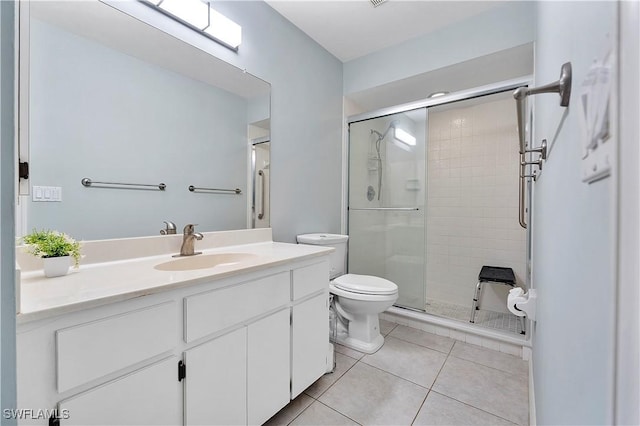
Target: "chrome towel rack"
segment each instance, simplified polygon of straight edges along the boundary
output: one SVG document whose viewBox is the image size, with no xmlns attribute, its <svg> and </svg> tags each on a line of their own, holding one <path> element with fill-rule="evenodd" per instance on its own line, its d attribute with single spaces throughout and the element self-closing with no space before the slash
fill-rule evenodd
<svg viewBox="0 0 640 426">
<path fill-rule="evenodd" d="M 349 210 L 356 211 L 416 211 L 420 210 L 419 207 L 374 207 L 372 208 L 349 208 Z"/>
<path fill-rule="evenodd" d="M 197 187 L 190 185 L 187 189 L 191 192 L 201 192 L 218 193 L 237 194 L 241 194 L 242 192 L 240 188 L 231 189 L 211 188 Z"/>
<path fill-rule="evenodd" d="M 518 125 L 520 164 L 519 180 L 519 222 L 521 227 L 526 229 L 527 225 L 525 220 L 526 188 L 526 183 L 525 179 L 531 178 L 535 181 L 537 176 L 535 171 L 530 174 L 526 173 L 527 166 L 537 166 L 540 171 L 544 162 L 547 158 L 547 140 L 543 139 L 540 147 L 527 149 L 526 144 L 527 96 L 544 93 L 558 93 L 560 96 L 560 106 L 566 107 L 570 104 L 572 76 L 572 67 L 570 61 L 561 66 L 560 78 L 556 81 L 552 83 L 534 88 L 520 87 L 513 93 L 514 98 L 516 102 Z M 528 161 L 526 154 L 535 153 L 541 154 L 536 161 Z"/>
<path fill-rule="evenodd" d="M 117 189 L 156 189 L 162 191 L 166 190 L 166 185 L 162 183 L 154 185 L 152 184 L 122 183 L 118 182 L 112 182 L 94 181 L 89 178 L 84 178 L 81 180 L 81 184 L 86 187 L 91 187 L 97 185 L 103 187 L 109 187 Z"/>
</svg>

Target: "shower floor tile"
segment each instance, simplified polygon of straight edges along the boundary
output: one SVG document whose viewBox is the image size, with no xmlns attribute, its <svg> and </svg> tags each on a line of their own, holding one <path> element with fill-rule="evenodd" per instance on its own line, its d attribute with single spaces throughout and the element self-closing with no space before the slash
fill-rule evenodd
<svg viewBox="0 0 640 426">
<path fill-rule="evenodd" d="M 476 311 L 475 324 L 481 327 L 506 331 L 515 334 L 521 334 L 522 330 L 522 322 L 514 315 L 510 313 L 497 312 L 481 309 Z M 430 314 L 457 320 L 468 322 L 470 318 L 471 308 L 466 306 L 462 306 L 444 302 L 432 300 L 428 300 L 424 311 Z"/>
<path fill-rule="evenodd" d="M 528 369 L 525 362 L 518 357 L 444 338 L 424 331 L 398 325 L 385 340 L 385 344 L 376 354 L 368 355 L 342 347 L 343 353 L 337 354 L 338 368 L 332 377 L 324 376 L 267 422 L 270 426 L 303 424 L 310 425 L 350 424 L 359 425 L 491 425 L 528 424 Z M 442 352 L 416 345 L 432 344 L 437 341 Z M 432 370 L 434 379 L 421 380 L 424 370 Z M 397 359 L 396 363 L 388 361 L 393 358 Z"/>
</svg>

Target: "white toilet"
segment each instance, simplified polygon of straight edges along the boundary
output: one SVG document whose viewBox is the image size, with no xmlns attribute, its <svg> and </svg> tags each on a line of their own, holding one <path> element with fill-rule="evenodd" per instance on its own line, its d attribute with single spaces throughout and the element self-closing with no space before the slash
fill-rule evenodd
<svg viewBox="0 0 640 426">
<path fill-rule="evenodd" d="M 396 284 L 383 278 L 368 275 L 346 274 L 347 247 L 348 235 L 342 235 L 317 233 L 300 235 L 297 238 L 298 243 L 316 245 L 331 246 L 336 249 L 330 256 L 330 293 L 334 295 L 334 304 L 338 319 L 337 323 L 336 338 L 337 342 L 343 345 L 365 353 L 374 353 L 384 344 L 384 338 L 380 333 L 378 315 L 394 304 L 398 297 L 398 288 Z"/>
</svg>

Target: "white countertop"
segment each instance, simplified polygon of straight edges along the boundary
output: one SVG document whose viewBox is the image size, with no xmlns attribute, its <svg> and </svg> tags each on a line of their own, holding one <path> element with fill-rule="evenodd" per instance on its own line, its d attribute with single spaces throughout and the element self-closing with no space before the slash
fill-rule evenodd
<svg viewBox="0 0 640 426">
<path fill-rule="evenodd" d="M 234 245 L 202 250 L 203 254 L 226 253 L 247 253 L 256 255 L 239 263 L 218 265 L 211 268 L 181 271 L 162 271 L 154 269 L 155 265 L 177 259 L 168 254 L 83 265 L 77 270 L 72 268 L 67 276 L 53 278 L 46 278 L 41 270 L 21 271 L 21 289 L 18 323 L 22 323 L 87 308 L 147 295 L 185 286 L 207 282 L 280 265 L 293 260 L 303 260 L 328 254 L 334 249 L 329 247 L 291 244 L 267 241 L 248 244 Z"/>
</svg>

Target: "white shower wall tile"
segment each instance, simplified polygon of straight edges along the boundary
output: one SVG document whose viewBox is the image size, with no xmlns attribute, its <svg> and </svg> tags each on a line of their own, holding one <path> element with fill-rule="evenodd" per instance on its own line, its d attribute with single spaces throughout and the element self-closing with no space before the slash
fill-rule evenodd
<svg viewBox="0 0 640 426">
<path fill-rule="evenodd" d="M 470 308 L 479 270 L 484 265 L 513 267 L 521 286 L 525 270 L 525 231 L 520 228 L 517 220 L 518 210 L 518 172 L 517 131 L 511 98 L 474 106 L 429 113 L 429 122 L 427 200 L 427 298 Z M 506 313 L 507 286 L 488 285 L 484 287 L 481 303 L 484 309 Z"/>
</svg>

